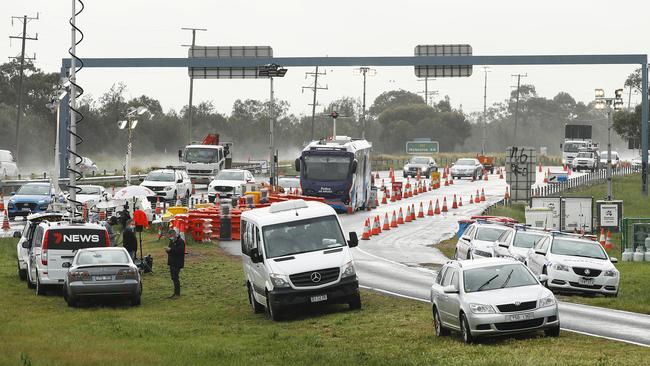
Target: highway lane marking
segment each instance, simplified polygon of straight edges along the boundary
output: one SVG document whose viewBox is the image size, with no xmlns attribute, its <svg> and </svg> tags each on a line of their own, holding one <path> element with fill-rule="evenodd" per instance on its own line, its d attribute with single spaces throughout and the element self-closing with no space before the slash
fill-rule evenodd
<svg viewBox="0 0 650 366">
<path fill-rule="evenodd" d="M 377 259 L 385 261 L 392 264 L 407 268 L 413 269 L 432 274 L 437 274 L 437 271 L 435 271 L 419 266 L 409 266 L 402 263 L 381 257 L 367 252 L 358 247 L 356 247 L 356 249 L 364 254 L 374 258 Z"/>
<path fill-rule="evenodd" d="M 372 287 L 363 285 L 359 285 L 361 288 L 385 294 L 403 298 L 423 302 L 430 303 L 430 301 L 428 300 L 401 294 L 390 291 Z"/>
<path fill-rule="evenodd" d="M 579 331 L 565 328 L 561 328 L 562 330 L 579 334 L 601 338 L 616 341 L 622 342 L 643 347 L 650 348 L 650 345 L 633 341 L 626 340 L 618 338 L 611 337 L 600 335 L 595 334 L 587 332 Z"/>
</svg>

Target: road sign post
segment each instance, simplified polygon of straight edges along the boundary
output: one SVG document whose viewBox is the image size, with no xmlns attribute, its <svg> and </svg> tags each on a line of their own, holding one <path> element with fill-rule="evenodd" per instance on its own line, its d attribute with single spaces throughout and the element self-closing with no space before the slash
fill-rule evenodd
<svg viewBox="0 0 650 366">
<path fill-rule="evenodd" d="M 513 146 L 506 149 L 506 182 L 510 185 L 511 199 L 512 202 L 529 202 L 531 198 L 531 186 L 536 182 L 536 174 L 535 170 L 536 160 L 535 149 L 531 147 L 521 147 Z"/>
<path fill-rule="evenodd" d="M 439 145 L 438 141 L 422 141 L 417 140 L 413 141 L 406 141 L 406 154 L 434 154 L 439 152 Z"/>
</svg>

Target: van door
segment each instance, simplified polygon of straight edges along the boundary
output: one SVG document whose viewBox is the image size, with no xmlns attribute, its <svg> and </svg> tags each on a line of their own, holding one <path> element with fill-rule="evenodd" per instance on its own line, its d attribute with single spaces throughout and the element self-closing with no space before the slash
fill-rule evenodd
<svg viewBox="0 0 650 366">
<path fill-rule="evenodd" d="M 264 259 L 261 262 L 253 264 L 253 273 L 255 281 L 257 293 L 260 295 L 265 296 L 265 287 L 267 278 L 269 278 Z M 253 224 L 249 224 L 250 236 L 252 243 L 252 248 L 256 248 L 259 254 L 264 258 L 265 256 L 261 243 L 260 231 L 258 227 Z"/>
<path fill-rule="evenodd" d="M 33 235 L 31 246 L 29 250 L 28 264 L 29 278 L 31 278 L 33 283 L 35 283 L 37 262 L 40 261 L 42 243 L 43 239 L 43 235 L 44 229 L 41 227 L 37 227 Z"/>
<path fill-rule="evenodd" d="M 84 228 L 54 228 L 48 230 L 47 237 L 48 262 L 47 267 L 49 280 L 62 283 L 69 269 L 63 267 L 63 263 L 71 263 L 76 251 L 83 248 L 102 247 L 107 247 L 106 229 Z"/>
</svg>

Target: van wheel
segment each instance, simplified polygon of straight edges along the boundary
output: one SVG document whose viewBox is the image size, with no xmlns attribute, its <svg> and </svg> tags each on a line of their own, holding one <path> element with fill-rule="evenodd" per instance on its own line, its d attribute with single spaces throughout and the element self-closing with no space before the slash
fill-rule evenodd
<svg viewBox="0 0 650 366">
<path fill-rule="evenodd" d="M 27 288 L 30 289 L 34 289 L 36 287 L 34 283 L 33 283 L 31 279 L 31 276 L 28 271 L 27 276 L 27 282 L 26 280 Z"/>
<path fill-rule="evenodd" d="M 36 294 L 42 296 L 46 294 L 46 291 L 45 286 L 40 283 L 38 272 L 36 272 Z"/>
<path fill-rule="evenodd" d="M 252 287 L 249 283 L 248 287 L 248 291 L 249 303 L 251 306 L 253 313 L 256 314 L 262 313 L 264 311 L 264 307 L 258 302 L 257 301 L 254 296 Z"/>
<path fill-rule="evenodd" d="M 546 329 L 544 331 L 545 336 L 550 337 L 559 337 L 560 333 L 560 326 L 557 326 L 552 328 Z"/>
<path fill-rule="evenodd" d="M 351 296 L 348 302 L 348 303 L 350 310 L 357 310 L 361 309 L 361 301 L 360 294 L 358 293 L 352 296 Z"/>
<path fill-rule="evenodd" d="M 26 280 L 27 276 L 26 269 L 21 269 L 19 263 L 18 259 L 17 258 L 17 263 L 18 273 L 19 279 L 23 281 Z"/>
<path fill-rule="evenodd" d="M 267 317 L 274 321 L 278 321 L 281 320 L 281 316 L 280 309 L 278 309 L 278 307 L 273 306 L 270 302 L 270 296 L 267 291 L 266 296 L 266 313 Z"/>
</svg>

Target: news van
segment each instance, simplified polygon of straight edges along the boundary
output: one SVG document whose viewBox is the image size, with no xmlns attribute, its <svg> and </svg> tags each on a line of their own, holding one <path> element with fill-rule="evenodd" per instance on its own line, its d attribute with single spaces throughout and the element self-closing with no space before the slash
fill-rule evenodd
<svg viewBox="0 0 650 366">
<path fill-rule="evenodd" d="M 355 232 L 349 232 L 349 240 L 345 240 L 339 219 L 333 208 L 326 204 L 313 201 L 292 200 L 272 204 L 268 207 L 243 212 L 241 216 L 241 245 L 244 271 L 250 305 L 254 313 L 266 312 L 267 316 L 273 320 L 278 320 L 289 313 L 288 309 L 313 304 L 347 303 L 352 310 L 361 308 L 359 286 L 350 249 L 358 245 L 358 239 Z"/>
<path fill-rule="evenodd" d="M 45 295 L 47 287 L 57 285 L 61 287 L 64 283 L 69 268 L 63 264 L 72 262 L 76 251 L 83 248 L 102 247 L 110 246 L 109 234 L 103 226 L 95 223 L 77 223 L 66 221 L 53 222 L 43 221 L 36 226 L 31 240 L 23 242 L 23 248 L 28 249 L 27 266 L 27 288 L 35 288 L 38 295 Z"/>
</svg>

